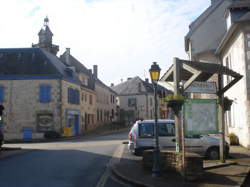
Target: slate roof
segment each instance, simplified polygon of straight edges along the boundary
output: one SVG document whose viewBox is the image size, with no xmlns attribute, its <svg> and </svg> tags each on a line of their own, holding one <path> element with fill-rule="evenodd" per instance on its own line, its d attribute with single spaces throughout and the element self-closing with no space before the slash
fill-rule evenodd
<svg viewBox="0 0 250 187">
<path fill-rule="evenodd" d="M 117 85 L 112 87 L 111 88 L 119 95 L 135 95 L 139 94 L 152 93 L 154 92 L 153 85 L 150 83 L 142 80 L 140 77 L 137 76 L 133 78 Z M 159 85 L 158 86 L 158 91 L 164 91 L 168 93 L 172 93 L 171 91 Z M 141 83 L 144 88 L 140 90 L 146 90 L 144 91 L 139 92 L 138 87 L 138 83 Z"/>
<path fill-rule="evenodd" d="M 95 88 L 94 83 L 95 85 L 95 82 L 101 85 L 112 92 L 116 94 L 116 92 L 114 92 L 111 88 L 106 85 L 99 79 L 95 77 L 94 76 L 89 69 L 87 69 L 84 65 L 71 55 L 69 55 L 69 61 L 70 65 L 74 66 L 76 70 L 77 73 L 83 73 L 87 75 L 88 77 L 89 75 L 89 81 L 88 86 L 90 89 L 94 89 Z M 66 62 L 66 52 L 64 52 L 60 57 L 60 58 L 65 65 L 68 66 L 69 66 Z"/>
<path fill-rule="evenodd" d="M 91 73 L 90 72 L 84 65 L 71 55 L 69 55 L 69 58 L 70 64 L 76 68 L 76 72 L 79 72 L 77 73 L 81 72 L 88 75 L 89 76 L 91 76 Z M 68 66 L 66 62 L 66 52 L 64 52 L 60 57 L 60 58 L 64 64 Z"/>
<path fill-rule="evenodd" d="M 0 76 L 7 75 L 17 76 L 23 75 L 28 76 L 26 75 L 38 76 L 36 75 L 42 76 L 55 75 L 60 77 L 74 82 L 75 83 L 80 84 L 80 82 L 75 75 L 71 76 L 70 74 L 65 71 L 66 67 L 60 60 L 59 58 L 52 54 L 40 48 L 2 48 L 0 51 Z"/>
<path fill-rule="evenodd" d="M 199 27 L 204 21 L 208 17 L 225 1 L 223 0 L 218 0 L 218 2 L 216 2 L 210 6 L 198 17 L 189 25 L 189 31 L 185 37 L 185 51 L 188 51 L 188 41 L 192 35 Z M 209 28 L 209 25 L 208 26 Z"/>
<path fill-rule="evenodd" d="M 234 2 L 228 7 L 229 9 L 242 8 L 250 7 L 250 1 L 248 0 L 238 0 Z"/>
</svg>

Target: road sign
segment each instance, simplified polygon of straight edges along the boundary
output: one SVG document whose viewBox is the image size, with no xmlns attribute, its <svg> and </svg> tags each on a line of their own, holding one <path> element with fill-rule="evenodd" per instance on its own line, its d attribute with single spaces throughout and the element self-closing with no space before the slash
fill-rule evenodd
<svg viewBox="0 0 250 187">
<path fill-rule="evenodd" d="M 217 90 L 216 87 L 216 83 L 214 82 L 201 82 L 195 81 L 185 90 L 184 91 L 184 92 L 195 93 L 201 93 L 216 94 Z"/>
</svg>

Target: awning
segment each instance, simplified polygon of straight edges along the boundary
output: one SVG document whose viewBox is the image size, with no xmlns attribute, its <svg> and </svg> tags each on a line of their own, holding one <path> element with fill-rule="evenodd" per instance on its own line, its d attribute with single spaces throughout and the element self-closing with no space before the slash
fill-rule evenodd
<svg viewBox="0 0 250 187">
<path fill-rule="evenodd" d="M 186 81 L 184 88 L 185 89 L 190 86 L 193 81 L 196 81 L 205 82 L 209 79 L 215 74 L 220 75 L 225 75 L 230 76 L 234 78 L 230 83 L 220 90 L 219 89 L 218 94 L 222 94 L 223 93 L 227 90 L 233 85 L 240 80 L 243 76 L 236 72 L 222 65 L 218 64 L 209 63 L 197 62 L 193 61 L 181 60 L 176 58 L 178 62 L 180 69 L 180 75 L 179 80 L 182 81 Z M 174 65 L 172 65 L 167 71 L 160 79 L 160 81 L 170 82 L 174 82 Z"/>
</svg>

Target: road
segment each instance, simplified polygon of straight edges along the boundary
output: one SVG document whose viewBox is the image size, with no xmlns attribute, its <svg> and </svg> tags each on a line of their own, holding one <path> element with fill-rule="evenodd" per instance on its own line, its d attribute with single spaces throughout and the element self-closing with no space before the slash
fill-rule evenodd
<svg viewBox="0 0 250 187">
<path fill-rule="evenodd" d="M 7 147 L 20 147 L 23 149 L 27 149 L 32 150 L 25 153 L 16 155 L 11 157 L 0 160 L 0 186 L 3 187 L 114 187 L 122 187 L 126 186 L 114 177 L 107 166 L 112 162 L 115 162 L 121 153 L 122 149 L 122 143 L 127 137 L 127 133 L 120 133 L 118 134 L 73 140 L 64 141 L 49 143 L 36 143 L 14 144 L 6 144 Z"/>
</svg>

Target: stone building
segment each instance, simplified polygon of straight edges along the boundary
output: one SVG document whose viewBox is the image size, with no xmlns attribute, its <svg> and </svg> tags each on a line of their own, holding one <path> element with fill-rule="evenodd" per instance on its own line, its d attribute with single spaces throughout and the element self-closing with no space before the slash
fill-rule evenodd
<svg viewBox="0 0 250 187">
<path fill-rule="evenodd" d="M 38 34 L 39 40 L 38 44 L 32 44 L 32 48 L 20 48 L 0 49 L 0 102 L 5 108 L 3 118 L 5 140 L 22 139 L 30 139 L 43 138 L 46 133 L 51 132 L 55 132 L 67 136 L 78 135 L 97 127 L 97 108 L 99 107 L 96 96 L 101 94 L 98 92 L 104 92 L 110 97 L 115 98 L 115 92 L 102 83 L 102 89 L 96 89 L 96 85 L 100 84 L 101 81 L 95 77 L 90 69 L 88 69 L 70 54 L 69 48 L 58 58 L 56 55 L 59 49 L 59 46 L 52 44 L 52 33 L 49 27 L 49 20 L 45 17 L 43 27 Z M 112 113 L 112 109 L 116 108 L 115 102 L 110 103 L 109 102 L 101 106 Z"/>
<path fill-rule="evenodd" d="M 250 15 L 250 0 L 215 0 L 211 2 L 211 6 L 196 19 L 190 26 L 189 32 L 185 38 L 185 47 L 186 51 L 189 55 L 190 60 L 205 62 L 222 64 L 244 76 L 235 86 L 233 86 L 224 95 L 233 100 L 231 111 L 226 112 L 225 115 L 226 133 L 235 133 L 239 138 L 240 144 L 246 147 L 250 148 L 250 117 L 249 110 L 250 104 L 249 99 L 250 91 L 249 73 L 250 51 Z M 223 76 L 225 86 L 233 79 L 230 76 Z"/>
<path fill-rule="evenodd" d="M 154 117 L 155 106 L 154 101 L 154 91 L 153 86 L 147 79 L 144 81 L 139 77 L 137 76 L 133 78 L 128 78 L 128 80 L 117 85 L 110 87 L 117 93 L 119 102 L 119 106 L 122 111 L 124 116 L 120 118 L 126 118 L 123 120 L 127 121 L 132 122 L 139 119 L 153 119 Z M 165 118 L 169 117 L 166 111 L 167 110 L 166 105 L 163 105 L 160 101 L 160 97 L 164 97 L 172 93 L 172 92 L 166 89 L 159 85 L 158 86 L 158 95 L 159 97 L 157 98 L 159 105 L 158 112 L 158 116 L 161 118 Z"/>
</svg>

